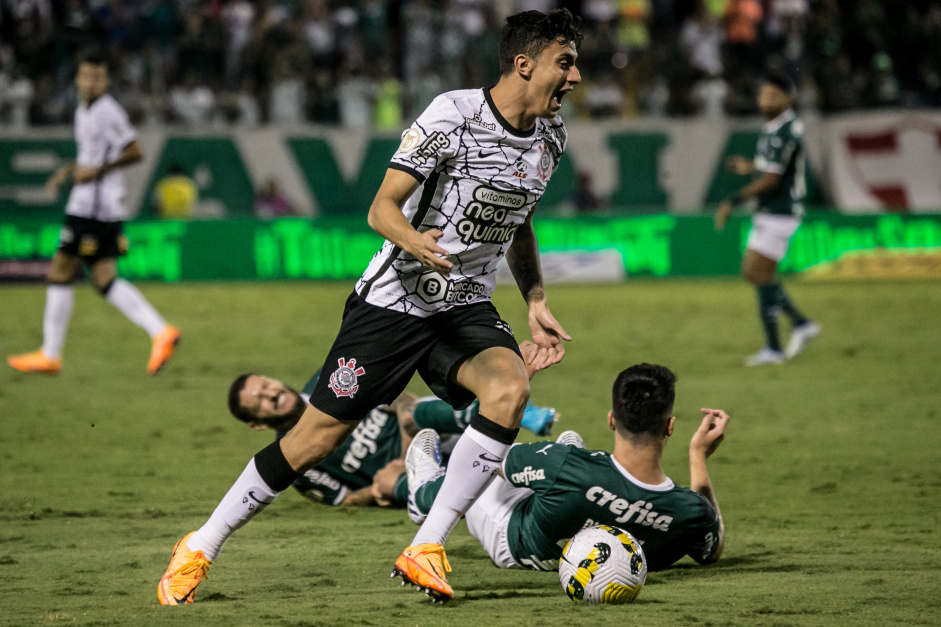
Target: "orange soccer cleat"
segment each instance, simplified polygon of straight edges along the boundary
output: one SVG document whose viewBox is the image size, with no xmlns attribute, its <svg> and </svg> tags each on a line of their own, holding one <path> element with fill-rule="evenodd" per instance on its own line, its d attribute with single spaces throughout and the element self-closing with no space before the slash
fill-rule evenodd
<svg viewBox="0 0 941 627">
<path fill-rule="evenodd" d="M 26 373 L 38 373 L 50 375 L 59 375 L 62 364 L 62 358 L 49 358 L 40 349 L 33 352 L 17 355 L 12 355 L 8 357 L 7 361 L 10 366 L 19 371 Z"/>
<path fill-rule="evenodd" d="M 186 541 L 196 532 L 191 532 L 178 541 L 173 550 L 168 568 L 158 584 L 158 599 L 161 605 L 175 605 L 194 602 L 196 589 L 203 579 L 208 579 L 208 570 L 212 562 L 206 559 L 202 551 L 192 551 L 187 548 Z"/>
<path fill-rule="evenodd" d="M 446 578 L 446 573 L 451 572 L 451 568 L 446 556 L 442 545 L 434 543 L 427 543 L 407 547 L 396 561 L 391 577 L 401 576 L 403 580 L 402 585 L 410 584 L 415 585 L 417 590 L 423 591 L 435 601 L 445 602 L 453 598 L 454 593 Z"/>
<path fill-rule="evenodd" d="M 176 327 L 168 324 L 152 341 L 152 349 L 149 361 L 147 367 L 148 374 L 153 375 L 157 374 L 169 361 L 173 357 L 176 347 L 179 343 L 181 338 L 180 330 Z"/>
</svg>

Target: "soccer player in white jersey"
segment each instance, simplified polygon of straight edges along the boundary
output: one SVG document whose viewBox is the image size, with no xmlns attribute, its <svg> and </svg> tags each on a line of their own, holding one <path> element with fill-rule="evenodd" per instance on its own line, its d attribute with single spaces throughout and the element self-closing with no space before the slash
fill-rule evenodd
<svg viewBox="0 0 941 627">
<path fill-rule="evenodd" d="M 126 253 L 128 242 L 122 231 L 122 222 L 127 218 L 123 202 L 125 191 L 122 169 L 141 160 L 142 153 L 125 111 L 106 91 L 109 84 L 108 70 L 104 60 L 95 56 L 87 56 L 80 60 L 75 82 L 80 102 L 75 114 L 75 133 L 78 149 L 77 159 L 61 168 L 47 181 L 47 189 L 54 199 L 60 185 L 70 179 L 74 182 L 66 208 L 66 219 L 60 235 L 59 247 L 49 268 L 43 328 L 43 345 L 38 351 L 8 357 L 8 364 L 19 371 L 57 375 L 62 367 L 62 350 L 74 303 L 72 282 L 81 265 L 87 266 L 91 282 L 102 296 L 130 320 L 145 330 L 152 339 L 152 349 L 146 372 L 152 375 L 160 371 L 170 359 L 180 338 L 179 330 L 165 321 L 138 289 L 117 275 L 117 257 Z"/>
<path fill-rule="evenodd" d="M 508 17 L 500 42 L 501 79 L 493 88 L 455 91 L 440 95 L 404 134 L 369 212 L 368 223 L 386 240 L 347 300 L 342 325 L 302 419 L 285 437 L 256 454 L 203 527 L 177 542 L 169 566 L 158 586 L 158 599 L 165 604 L 192 602 L 196 588 L 230 536 L 292 484 L 299 475 L 331 454 L 370 410 L 397 397 L 417 370 L 435 394 L 458 409 L 478 398 L 480 410 L 451 455 L 444 486 L 420 531 L 395 563 L 395 572 L 443 601 L 454 596 L 445 574 L 449 567 L 442 545 L 453 527 L 494 478 L 510 445 L 514 442 L 529 395 L 527 365 L 538 370 L 563 359 L 562 341 L 570 338 L 548 310 L 531 217 L 564 150 L 567 134 L 558 115 L 562 99 L 581 79 L 575 65 L 580 22 L 565 9 L 545 13 L 530 11 Z M 511 330 L 490 302 L 498 262 L 504 254 L 528 306 L 530 331 L 538 350 L 524 362 Z"/>
</svg>

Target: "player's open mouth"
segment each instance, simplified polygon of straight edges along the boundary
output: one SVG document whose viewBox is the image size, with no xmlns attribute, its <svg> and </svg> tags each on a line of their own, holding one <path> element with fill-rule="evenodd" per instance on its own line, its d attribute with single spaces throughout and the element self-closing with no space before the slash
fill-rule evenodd
<svg viewBox="0 0 941 627">
<path fill-rule="evenodd" d="M 552 98 L 552 103 L 557 107 L 561 107 L 562 100 L 565 95 L 568 91 L 559 90 L 561 91 L 556 92 Z"/>
<path fill-rule="evenodd" d="M 275 397 L 274 402 L 274 407 L 276 411 L 281 408 L 285 393 L 282 391 Z"/>
</svg>

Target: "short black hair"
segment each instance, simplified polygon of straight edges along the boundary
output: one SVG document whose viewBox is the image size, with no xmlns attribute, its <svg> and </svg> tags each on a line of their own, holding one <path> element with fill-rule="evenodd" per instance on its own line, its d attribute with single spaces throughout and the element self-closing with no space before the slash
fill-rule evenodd
<svg viewBox="0 0 941 627">
<path fill-rule="evenodd" d="M 573 42 L 577 48 L 583 39 L 580 31 L 581 19 L 572 15 L 567 9 L 558 9 L 545 13 L 533 10 L 519 13 L 508 17 L 502 31 L 499 47 L 499 66 L 501 75 L 507 75 L 513 70 L 515 56 L 522 54 L 535 58 L 553 42 L 562 39 Z"/>
<path fill-rule="evenodd" d="M 255 416 L 251 415 L 241 404 L 240 393 L 244 389 L 247 379 L 255 373 L 247 373 L 239 376 L 230 386 L 228 396 L 228 407 L 231 414 L 240 421 L 247 423 L 255 420 Z"/>
<path fill-rule="evenodd" d="M 780 90 L 787 95 L 793 97 L 796 92 L 796 87 L 794 81 L 786 74 L 780 71 L 769 71 L 763 78 L 764 83 L 772 85 Z"/>
<path fill-rule="evenodd" d="M 660 437 L 671 412 L 675 398 L 676 375 L 665 366 L 643 363 L 626 369 L 619 374 L 613 386 L 613 410 L 617 427 L 623 435 L 638 437 Z"/>
<path fill-rule="evenodd" d="M 82 54 L 79 59 L 79 64 L 86 64 L 98 66 L 102 66 L 107 70 L 109 69 L 107 61 L 104 56 L 97 52 L 93 51 L 89 51 Z"/>
</svg>

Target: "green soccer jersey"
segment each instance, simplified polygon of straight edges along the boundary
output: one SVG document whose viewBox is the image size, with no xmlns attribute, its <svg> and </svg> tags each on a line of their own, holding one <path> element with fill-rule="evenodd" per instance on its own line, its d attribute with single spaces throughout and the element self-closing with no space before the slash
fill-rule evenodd
<svg viewBox="0 0 941 627">
<path fill-rule="evenodd" d="M 369 413 L 346 440 L 332 455 L 293 482 L 294 487 L 311 499 L 331 505 L 339 505 L 350 492 L 370 485 L 376 472 L 401 455 L 401 435 L 396 414 L 383 408 L 376 408 Z M 319 369 L 305 385 L 302 394 L 306 401 L 319 379 Z"/>
<path fill-rule="evenodd" d="M 523 566 L 537 570 L 556 570 L 564 543 L 582 528 L 598 524 L 619 526 L 641 541 L 650 571 L 666 568 L 687 554 L 700 562 L 706 561 L 714 552 L 718 542 L 719 520 L 715 510 L 704 496 L 685 488 L 677 487 L 669 480 L 658 486 L 643 484 L 631 476 L 607 452 L 587 450 L 561 444 L 542 442 L 512 446 L 503 465 L 505 478 L 514 486 L 531 489 L 535 493 L 516 505 L 508 525 L 508 544 L 514 559 Z"/>
<path fill-rule="evenodd" d="M 780 183 L 773 189 L 759 196 L 757 211 L 772 214 L 802 216 L 804 212 L 804 200 L 806 196 L 806 155 L 803 145 L 803 123 L 795 117 L 793 110 L 789 109 L 763 126 L 759 135 L 754 162 L 756 169 L 761 172 L 781 175 Z"/>
</svg>

